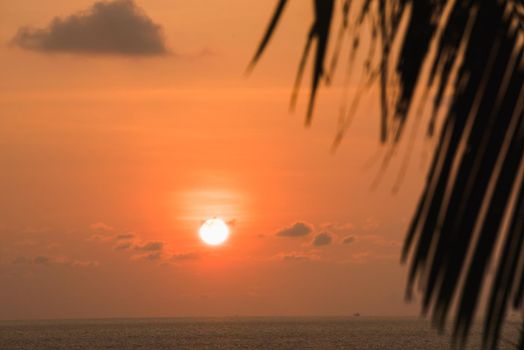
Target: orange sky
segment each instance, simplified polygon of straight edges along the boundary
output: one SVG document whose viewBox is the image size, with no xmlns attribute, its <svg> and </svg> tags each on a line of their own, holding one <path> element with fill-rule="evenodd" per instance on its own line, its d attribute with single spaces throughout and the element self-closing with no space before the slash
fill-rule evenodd
<svg viewBox="0 0 524 350">
<path fill-rule="evenodd" d="M 243 74 L 273 9 L 275 1 L 213 0 L 190 1 L 146 0 L 135 1 L 153 22 L 161 25 L 170 54 L 150 57 L 35 52 L 8 44 L 21 26 L 46 27 L 55 16 L 63 17 L 88 8 L 93 1 L 48 0 L 19 0 L 0 3 L 0 121 L 0 318 L 28 318 L 237 315 L 342 315 L 356 313 L 380 315 L 409 315 L 418 313 L 418 306 L 403 303 L 406 267 L 399 265 L 399 253 L 405 231 L 424 179 L 429 146 L 419 147 L 412 156 L 404 184 L 396 195 L 390 193 L 404 153 L 398 155 L 377 188 L 371 189 L 381 163 L 372 160 L 385 151 L 378 141 L 379 107 L 374 92 L 365 97 L 356 118 L 336 154 L 330 153 L 340 106 L 340 81 L 321 91 L 312 128 L 303 128 L 305 93 L 295 114 L 287 112 L 292 83 L 310 17 L 309 8 L 293 1 L 268 51 L 251 77 Z M 206 247 L 196 235 L 201 221 L 217 215 L 232 223 L 230 241 L 219 247 Z M 299 222 L 312 228 L 308 235 L 284 238 L 276 233 Z M 316 234 L 329 234 L 331 243 L 319 246 L 313 244 Z"/>
</svg>

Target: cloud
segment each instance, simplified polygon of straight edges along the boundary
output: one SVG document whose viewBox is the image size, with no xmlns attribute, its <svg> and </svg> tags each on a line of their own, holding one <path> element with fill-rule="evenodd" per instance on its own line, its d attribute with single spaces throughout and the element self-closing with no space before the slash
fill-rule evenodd
<svg viewBox="0 0 524 350">
<path fill-rule="evenodd" d="M 153 252 L 144 254 L 136 255 L 131 258 L 134 260 L 139 260 L 156 261 L 160 260 L 162 257 L 162 252 L 160 251 L 155 251 Z"/>
<path fill-rule="evenodd" d="M 112 231 L 114 228 L 102 222 L 96 222 L 98 223 L 94 223 L 89 226 L 92 230 L 97 231 Z"/>
<path fill-rule="evenodd" d="M 312 226 L 309 224 L 302 222 L 296 222 L 296 223 L 289 227 L 283 228 L 276 232 L 276 236 L 283 237 L 300 237 L 305 236 L 312 232 L 313 230 Z"/>
<path fill-rule="evenodd" d="M 102 222 L 95 222 L 97 223 L 90 224 L 89 227 L 94 233 L 86 240 L 88 241 L 101 242 L 106 242 L 112 240 L 112 237 L 110 232 L 114 230 L 115 229 L 111 226 Z"/>
<path fill-rule="evenodd" d="M 149 252 L 160 251 L 163 249 L 164 245 L 164 243 L 160 241 L 151 241 L 141 245 L 139 245 L 135 246 L 135 249 L 139 251 Z"/>
<path fill-rule="evenodd" d="M 187 252 L 189 253 L 185 253 L 173 254 L 171 259 L 174 261 L 179 262 L 185 261 L 196 260 L 200 258 L 201 257 L 200 254 L 199 254 L 195 252 Z"/>
<path fill-rule="evenodd" d="M 318 259 L 318 256 L 310 254 L 304 253 L 294 252 L 290 252 L 292 253 L 285 253 L 280 255 L 281 260 L 286 261 L 292 262 L 293 261 L 310 261 Z"/>
<path fill-rule="evenodd" d="M 355 236 L 349 236 L 345 237 L 342 241 L 342 244 L 349 244 L 353 243 L 356 239 Z"/>
<path fill-rule="evenodd" d="M 38 256 L 34 258 L 33 261 L 36 264 L 45 265 L 49 265 L 51 262 L 51 258 L 46 256 Z"/>
<path fill-rule="evenodd" d="M 135 237 L 135 235 L 133 234 L 122 234 L 115 236 L 115 240 L 127 240 L 134 239 Z"/>
<path fill-rule="evenodd" d="M 36 28 L 24 27 L 20 28 L 10 44 L 29 50 L 50 53 L 64 53 L 106 55 L 145 56 L 163 55 L 168 53 L 165 43 L 161 26 L 155 23 L 131 0 L 114 0 L 112 1 L 99 1 L 87 10 L 76 13 L 64 18 L 55 17 L 46 28 Z"/>
<path fill-rule="evenodd" d="M 126 242 L 119 243 L 114 246 L 113 249 L 116 250 L 120 251 L 124 250 L 128 250 L 132 248 L 133 244 L 130 242 L 126 241 Z"/>
<path fill-rule="evenodd" d="M 74 261 L 70 261 L 69 264 L 71 267 L 86 268 L 93 267 L 97 267 L 100 265 L 98 261 L 88 261 L 72 260 Z"/>
<path fill-rule="evenodd" d="M 323 246 L 331 244 L 332 240 L 332 236 L 328 233 L 326 232 L 322 232 L 315 236 L 314 241 L 313 239 L 312 245 L 317 246 Z"/>
<path fill-rule="evenodd" d="M 376 218 L 372 217 L 368 217 L 362 226 L 362 229 L 366 231 L 372 231 L 377 229 L 380 227 L 380 223 L 379 222 Z"/>
<path fill-rule="evenodd" d="M 333 231 L 351 231 L 355 229 L 355 225 L 351 222 L 339 223 L 326 222 L 328 223 L 324 223 L 321 225 L 321 229 L 323 229 Z"/>
<path fill-rule="evenodd" d="M 106 233 L 96 233 L 89 238 L 88 241 L 95 241 L 106 244 L 111 244 L 114 251 L 123 251 L 131 253 L 129 258 L 132 260 L 161 261 L 169 261 L 171 258 L 166 253 L 166 243 L 162 241 L 145 241 L 141 239 L 134 233 L 126 233 L 113 235 Z M 188 254 L 180 254 L 177 256 L 179 260 L 188 260 L 195 257 L 191 254 L 187 253 Z M 83 262 L 76 262 L 76 265 L 80 266 L 85 265 Z M 40 262 L 45 264 L 45 261 Z M 176 260 L 174 257 L 172 260 Z"/>
<path fill-rule="evenodd" d="M 15 258 L 14 264 L 34 265 L 51 266 L 64 266 L 76 268 L 81 268 L 98 267 L 100 262 L 96 261 L 86 261 L 68 258 L 66 257 L 58 257 L 52 256 L 40 255 L 31 259 L 23 257 Z"/>
<path fill-rule="evenodd" d="M 134 245 L 130 242 L 135 239 L 136 235 L 130 233 L 124 234 L 112 235 L 107 233 L 108 229 L 104 228 L 107 227 L 102 223 L 97 223 L 96 226 L 98 228 L 97 231 L 103 230 L 105 232 L 92 234 L 86 241 L 106 243 L 109 242 L 111 243 L 116 241 L 116 245 L 114 247 L 115 250 L 124 250 L 132 247 Z M 108 226 L 112 232 L 114 228 Z M 100 226 L 100 224 L 104 225 L 105 226 Z M 93 228 L 93 225 L 90 226 Z"/>
<path fill-rule="evenodd" d="M 94 234 L 87 238 L 87 241 L 92 242 L 107 242 L 112 240 L 112 237 L 110 236 L 105 235 L 101 234 Z"/>
<path fill-rule="evenodd" d="M 146 254 L 141 258 L 151 261 L 155 261 L 160 260 L 160 259 L 162 256 L 160 251 L 156 251 L 148 254 Z"/>
</svg>

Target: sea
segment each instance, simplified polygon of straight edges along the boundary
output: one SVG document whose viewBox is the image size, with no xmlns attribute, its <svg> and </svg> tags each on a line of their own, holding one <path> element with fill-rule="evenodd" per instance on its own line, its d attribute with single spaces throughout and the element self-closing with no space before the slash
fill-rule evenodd
<svg viewBox="0 0 524 350">
<path fill-rule="evenodd" d="M 191 349 L 316 349 L 324 350 L 337 349 L 367 349 L 405 350 L 414 349 L 451 349 L 449 334 L 441 335 L 430 327 L 429 322 L 416 318 L 386 318 L 361 316 L 329 318 L 323 317 L 296 318 L 286 317 L 275 318 L 271 317 L 191 318 L 133 319 L 68 320 L 0 321 L 0 350 L 32 349 L 39 350 L 91 350 L 114 349 L 122 350 Z M 499 349 L 514 349 L 520 327 L 518 323 L 510 324 L 505 329 Z M 479 323 L 474 328 L 467 349 L 480 349 L 481 327 Z"/>
</svg>

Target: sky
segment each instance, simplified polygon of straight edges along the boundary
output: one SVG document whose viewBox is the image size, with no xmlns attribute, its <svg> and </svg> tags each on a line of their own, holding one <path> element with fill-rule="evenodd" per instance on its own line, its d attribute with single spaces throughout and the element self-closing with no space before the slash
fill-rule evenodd
<svg viewBox="0 0 524 350">
<path fill-rule="evenodd" d="M 386 148 L 379 141 L 379 105 L 375 88 L 365 95 L 341 145 L 333 152 L 343 87 L 342 77 L 320 92 L 312 125 L 304 126 L 308 78 L 299 96 L 298 108 L 291 114 L 289 104 L 295 74 L 311 16 L 311 7 L 292 1 L 266 53 L 251 75 L 245 72 L 275 6 L 275 1 L 211 0 L 178 1 L 164 0 L 113 1 L 94 4 L 93 0 L 19 0 L 0 3 L 0 141 L 0 319 L 130 317 L 316 315 L 418 315 L 417 302 L 407 304 L 404 299 L 407 267 L 399 262 L 403 239 L 425 179 L 431 140 L 416 140 L 400 190 L 392 190 L 399 176 L 408 145 L 400 148 L 386 172 L 380 170 Z M 224 219 L 232 231 L 227 243 L 214 247 L 204 244 L 197 234 L 202 221 L 216 216 Z M 349 92 L 358 90 L 357 78 L 349 84 Z"/>
</svg>

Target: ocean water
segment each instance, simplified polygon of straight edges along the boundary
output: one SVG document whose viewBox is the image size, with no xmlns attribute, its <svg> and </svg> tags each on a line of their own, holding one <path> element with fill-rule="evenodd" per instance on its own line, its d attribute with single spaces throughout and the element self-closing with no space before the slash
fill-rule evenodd
<svg viewBox="0 0 524 350">
<path fill-rule="evenodd" d="M 318 349 L 324 350 L 335 349 L 385 349 L 390 350 L 429 349 L 450 349 L 449 336 L 440 336 L 429 325 L 427 321 L 408 318 L 386 318 L 352 317 L 350 318 L 222 318 L 130 319 L 76 320 L 30 321 L 0 321 L 0 349 L 5 350 L 25 349 L 44 350 L 91 350 L 114 349 L 124 350 L 189 349 Z M 500 349 L 514 349 L 507 340 L 516 340 L 518 333 L 518 324 L 510 324 L 506 329 Z M 480 328 L 476 326 L 467 349 L 480 349 Z"/>
</svg>

